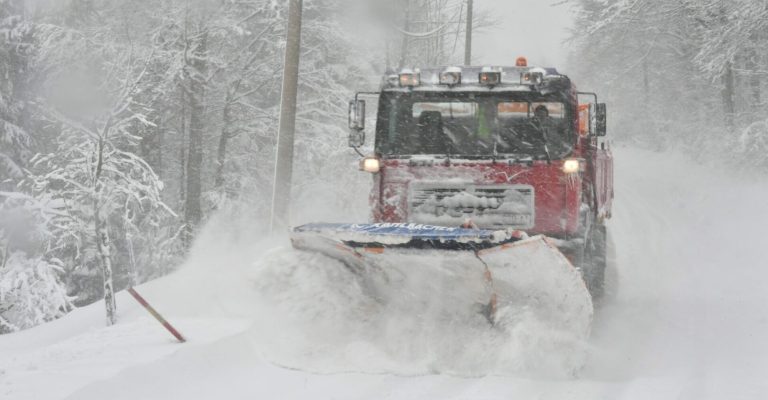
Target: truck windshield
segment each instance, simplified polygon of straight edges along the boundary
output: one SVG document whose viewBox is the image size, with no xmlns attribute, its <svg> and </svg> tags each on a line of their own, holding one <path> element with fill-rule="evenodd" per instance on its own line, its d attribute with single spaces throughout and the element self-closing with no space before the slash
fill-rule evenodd
<svg viewBox="0 0 768 400">
<path fill-rule="evenodd" d="M 386 92 L 381 94 L 376 132 L 376 152 L 386 156 L 433 155 L 478 157 L 504 157 L 546 159 L 560 159 L 570 155 L 573 149 L 573 132 L 570 122 L 573 118 L 566 99 L 562 94 L 543 95 L 530 93 L 414 93 Z"/>
</svg>

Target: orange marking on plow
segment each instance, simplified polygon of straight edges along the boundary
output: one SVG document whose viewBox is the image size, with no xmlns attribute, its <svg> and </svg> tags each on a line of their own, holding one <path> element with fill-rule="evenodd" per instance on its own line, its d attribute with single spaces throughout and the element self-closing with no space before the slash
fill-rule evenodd
<svg viewBox="0 0 768 400">
<path fill-rule="evenodd" d="M 382 247 L 365 247 L 364 250 L 366 252 L 374 254 L 383 254 L 384 252 L 384 248 Z"/>
</svg>

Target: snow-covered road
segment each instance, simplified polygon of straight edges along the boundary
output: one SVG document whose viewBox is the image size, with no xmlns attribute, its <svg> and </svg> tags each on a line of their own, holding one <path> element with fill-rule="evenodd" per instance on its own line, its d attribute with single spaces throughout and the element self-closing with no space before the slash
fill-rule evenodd
<svg viewBox="0 0 768 400">
<path fill-rule="evenodd" d="M 256 274 L 250 260 L 274 243 L 264 242 L 247 252 L 237 251 L 236 242 L 212 233 L 207 239 L 226 243 L 220 246 L 199 246 L 186 267 L 174 275 L 143 286 L 140 290 L 191 339 L 187 344 L 177 345 L 125 295 L 119 297 L 120 324 L 104 329 L 101 304 L 76 311 L 63 319 L 20 334 L 0 336 L 0 399 L 207 399 L 211 398 L 338 399 L 497 399 L 520 398 L 555 399 L 762 399 L 768 392 L 768 242 L 764 232 L 768 222 L 768 184 L 744 178 L 735 179 L 677 156 L 622 148 L 616 150 L 616 203 L 614 217 L 609 226 L 615 244 L 614 295 L 597 313 L 588 363 L 576 378 L 494 373 L 474 378 L 428 372 L 444 370 L 445 353 L 409 349 L 408 330 L 398 329 L 380 337 L 400 341 L 383 347 L 364 343 L 371 333 L 354 343 L 324 335 L 331 331 L 296 324 L 294 331 L 270 329 L 285 313 L 252 312 L 264 306 L 256 292 L 287 277 Z M 350 289 L 337 298 L 325 298 L 317 279 L 344 284 L 344 276 L 327 273 L 318 276 L 309 267 L 297 271 L 302 278 L 288 282 L 308 299 L 298 313 L 321 313 L 320 306 L 335 306 L 337 313 L 313 315 L 343 322 L 343 302 L 355 293 Z M 266 360 L 299 360 L 289 349 L 292 343 L 300 347 L 318 339 L 317 351 L 303 357 L 333 358 L 335 353 L 349 365 L 369 366 L 355 373 L 341 367 L 325 370 L 322 361 L 308 367 L 315 373 L 281 367 Z M 416 355 L 413 366 L 391 374 L 406 357 L 383 354 L 391 349 Z M 440 332 L 423 335 L 419 332 L 417 346 L 430 346 Z M 477 347 L 478 358 L 486 357 L 488 348 Z M 452 331 L 454 341 L 463 338 Z M 469 337 L 467 346 L 476 345 Z"/>
<path fill-rule="evenodd" d="M 619 290 L 616 300 L 605 307 L 596 327 L 594 360 L 585 379 L 620 381 L 625 382 L 612 397 L 642 398 L 643 389 L 655 390 L 644 398 L 716 399 L 723 398 L 764 398 L 768 392 L 768 256 L 768 240 L 765 233 L 768 222 L 768 183 L 724 174 L 709 167 L 696 165 L 678 156 L 619 149 L 617 153 L 617 208 L 612 225 L 617 251 Z"/>
</svg>

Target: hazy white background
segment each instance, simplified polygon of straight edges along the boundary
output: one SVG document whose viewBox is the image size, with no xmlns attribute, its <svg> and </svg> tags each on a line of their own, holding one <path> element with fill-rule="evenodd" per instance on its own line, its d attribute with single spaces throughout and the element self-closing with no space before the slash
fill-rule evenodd
<svg viewBox="0 0 768 400">
<path fill-rule="evenodd" d="M 566 72 L 568 50 L 563 42 L 568 37 L 573 21 L 571 8 L 566 5 L 555 5 L 562 0 L 475 0 L 475 9 L 491 9 L 500 22 L 496 27 L 485 29 L 474 37 L 473 64 L 513 65 L 518 56 L 527 56 L 530 64 L 557 67 Z"/>
</svg>

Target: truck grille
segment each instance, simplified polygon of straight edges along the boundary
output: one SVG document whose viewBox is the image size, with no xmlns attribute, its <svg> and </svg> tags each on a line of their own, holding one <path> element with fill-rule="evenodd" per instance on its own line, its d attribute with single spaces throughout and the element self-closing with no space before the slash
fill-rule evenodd
<svg viewBox="0 0 768 400">
<path fill-rule="evenodd" d="M 466 219 L 470 219 L 481 228 L 503 228 L 526 229 L 533 228 L 535 217 L 535 209 L 534 188 L 529 185 L 456 185 L 414 183 L 411 187 L 409 195 L 409 222 L 439 225 L 454 226 L 462 224 Z"/>
</svg>

